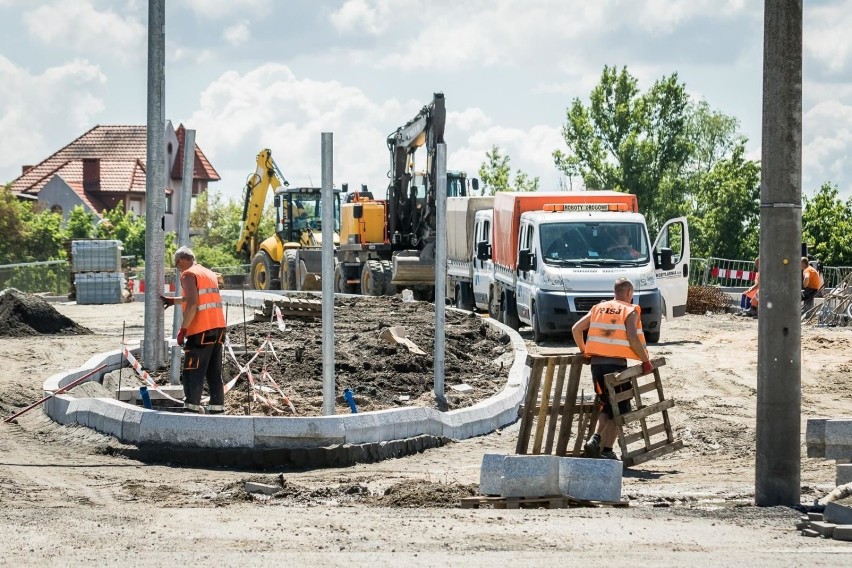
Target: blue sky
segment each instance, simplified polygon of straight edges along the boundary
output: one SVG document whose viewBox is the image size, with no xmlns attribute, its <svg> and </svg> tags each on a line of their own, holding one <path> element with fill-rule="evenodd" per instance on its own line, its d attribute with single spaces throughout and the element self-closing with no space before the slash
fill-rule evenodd
<svg viewBox="0 0 852 568">
<path fill-rule="evenodd" d="M 441 91 L 445 93 L 449 115 L 446 135 L 449 168 L 476 172 L 490 146 L 498 144 L 510 155 L 512 167 L 540 177 L 543 188 L 555 189 L 560 180 L 550 153 L 564 145 L 560 133 L 566 108 L 575 96 L 585 101 L 605 64 L 628 67 L 644 89 L 661 76 L 677 72 L 693 97 L 739 119 L 752 158 L 760 157 L 763 3 L 759 0 L 419 0 L 166 0 L 166 117 L 197 131 L 197 141 L 223 178 L 211 188 L 228 198 L 238 198 L 259 150 L 268 146 L 290 184 L 320 185 L 320 132 L 335 133 L 334 183 L 367 184 L 383 193 L 390 161 L 384 139 Z M 144 124 L 146 117 L 147 2 L 139 0 L 0 0 L 0 182 L 12 181 L 23 165 L 39 162 L 96 124 Z M 807 195 L 827 180 L 839 185 L 844 197 L 852 196 L 852 84 L 852 0 L 805 1 L 803 187 Z"/>
</svg>

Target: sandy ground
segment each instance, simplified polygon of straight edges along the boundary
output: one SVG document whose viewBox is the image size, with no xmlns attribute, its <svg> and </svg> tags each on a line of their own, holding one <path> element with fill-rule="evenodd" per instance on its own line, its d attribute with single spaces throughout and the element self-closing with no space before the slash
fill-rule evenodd
<svg viewBox="0 0 852 568">
<path fill-rule="evenodd" d="M 245 479 L 275 480 L 276 475 L 213 469 L 185 469 L 145 464 L 110 454 L 117 442 L 85 428 L 57 426 L 36 410 L 15 423 L 0 426 L 0 565 L 141 565 L 201 562 L 218 566 L 261 566 L 276 563 L 321 566 L 352 564 L 439 566 L 537 565 L 544 561 L 573 565 L 611 564 L 609 557 L 637 566 L 753 566 L 852 565 L 852 543 L 801 537 L 792 527 L 799 514 L 795 509 L 753 507 L 757 322 L 727 315 L 690 316 L 665 324 L 662 343 L 651 348 L 652 356 L 665 356 L 670 364 L 662 370 L 667 397 L 677 400 L 671 419 L 687 446 L 681 451 L 626 471 L 623 493 L 634 501 L 630 509 L 508 510 L 462 510 L 429 503 L 429 493 L 476 484 L 483 452 L 513 452 L 518 426 L 402 459 L 340 469 L 283 472 L 286 482 L 313 492 L 308 497 L 252 500 L 239 489 Z M 91 336 L 0 339 L 0 409 L 4 413 L 40 397 L 42 381 L 52 373 L 79 365 L 95 353 L 119 347 L 123 322 L 127 339 L 139 339 L 143 333 L 142 303 L 108 307 L 55 305 L 60 312 L 96 332 Z M 802 433 L 807 417 L 852 415 L 850 329 L 803 329 Z M 808 502 L 834 488 L 834 462 L 802 458 L 802 499 Z M 352 498 L 344 488 L 355 486 L 376 496 L 398 483 L 427 493 L 421 507 L 408 508 L 388 498 Z M 544 350 L 572 349 L 555 343 L 543 346 Z"/>
</svg>

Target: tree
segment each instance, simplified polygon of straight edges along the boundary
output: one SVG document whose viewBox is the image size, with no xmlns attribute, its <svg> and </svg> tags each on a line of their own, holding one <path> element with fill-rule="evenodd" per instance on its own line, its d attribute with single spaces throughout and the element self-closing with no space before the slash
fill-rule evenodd
<svg viewBox="0 0 852 568">
<path fill-rule="evenodd" d="M 85 210 L 82 206 L 78 205 L 73 208 L 70 212 L 66 227 L 66 232 L 69 239 L 84 239 L 91 238 L 95 230 L 95 216 Z"/>
<path fill-rule="evenodd" d="M 98 224 L 96 232 L 97 238 L 121 240 L 125 255 L 134 256 L 138 259 L 145 259 L 145 231 L 146 227 L 145 218 L 124 210 L 123 204 L 119 203 L 111 210 L 104 211 L 101 220 Z"/>
<path fill-rule="evenodd" d="M 0 236 L 0 264 L 10 264 L 22 261 L 22 255 L 26 248 L 26 227 L 23 219 L 24 211 L 28 205 L 18 200 L 11 191 L 9 185 L 0 188 Z"/>
<path fill-rule="evenodd" d="M 666 212 L 684 209 L 683 185 L 678 179 L 690 155 L 690 145 L 686 129 L 690 106 L 684 83 L 680 83 L 676 73 L 658 80 L 646 93 L 640 93 L 636 80 L 624 67 L 620 72 L 614 67 L 605 66 L 599 84 L 592 90 L 588 107 L 576 98 L 567 110 L 562 132 L 569 152 L 553 151 L 556 167 L 569 178 L 580 176 L 588 189 L 599 190 L 605 189 L 634 193 L 642 210 L 652 226 L 665 219 Z"/>
<path fill-rule="evenodd" d="M 479 169 L 479 175 L 484 187 L 483 194 L 493 195 L 499 191 L 537 191 L 539 187 L 539 177 L 531 178 L 519 169 L 515 173 L 514 183 L 510 183 L 510 157 L 502 153 L 501 148 L 497 145 L 493 145 L 491 151 L 486 153 L 486 161 L 482 163 Z"/>
<path fill-rule="evenodd" d="M 196 197 L 196 203 L 190 217 L 191 232 L 197 233 L 192 239 L 193 249 L 196 253 L 204 247 L 221 251 L 215 258 L 216 266 L 228 266 L 248 263 L 252 260 L 238 257 L 236 245 L 240 232 L 243 208 L 236 200 L 224 201 L 220 193 L 209 195 L 207 191 Z M 274 234 L 274 210 L 268 203 L 264 209 L 257 233 L 258 242 Z"/>
<path fill-rule="evenodd" d="M 840 199 L 837 186 L 826 181 L 812 198 L 803 197 L 802 229 L 804 241 L 808 244 L 809 251 L 825 265 L 836 266 L 852 266 L 852 197 L 845 202 Z"/>
</svg>

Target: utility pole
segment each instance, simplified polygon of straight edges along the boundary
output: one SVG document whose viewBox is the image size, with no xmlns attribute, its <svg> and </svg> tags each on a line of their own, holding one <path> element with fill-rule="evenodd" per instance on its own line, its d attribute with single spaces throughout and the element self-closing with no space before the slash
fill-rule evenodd
<svg viewBox="0 0 852 568">
<path fill-rule="evenodd" d="M 165 0 L 149 0 L 148 35 L 147 140 L 146 171 L 146 193 L 145 296 L 143 350 L 142 365 L 148 369 L 162 369 L 165 365 L 164 332 L 164 312 L 161 298 L 164 280 L 164 228 L 165 202 L 165 149 L 164 145 L 165 117 L 164 93 L 165 89 Z"/>
<path fill-rule="evenodd" d="M 322 347 L 323 369 L 323 415 L 329 416 L 335 414 L 334 323 L 334 246 L 333 242 L 334 228 L 333 157 L 333 133 L 325 132 L 321 134 L 321 161 L 322 245 L 321 249 L 322 261 Z"/>
<path fill-rule="evenodd" d="M 195 130 L 185 129 L 183 162 L 181 190 L 178 202 L 178 212 L 177 243 L 179 247 L 190 245 L 189 224 L 192 192 L 194 184 L 195 138 Z M 180 377 L 181 373 L 181 346 L 175 345 L 171 350 L 170 377 L 170 385 L 181 385 Z M 173 312 L 173 337 L 176 337 L 182 324 L 182 305 L 175 304 Z M 182 297 L 182 290 L 180 280 L 180 275 L 176 273 L 175 282 L 175 297 Z"/>
<path fill-rule="evenodd" d="M 800 265 L 801 226 L 802 82 L 802 35 L 803 13 L 802 0 L 764 0 L 764 44 L 760 246 L 761 291 L 758 324 L 758 352 L 755 503 L 759 506 L 796 505 L 800 503 L 801 429 L 801 330 L 800 291 L 802 276 Z"/>
<path fill-rule="evenodd" d="M 446 403 L 445 392 L 445 337 L 446 307 L 445 302 L 446 290 L 447 246 L 446 209 L 447 195 L 446 144 L 438 143 L 436 154 L 436 178 L 435 182 L 436 200 L 436 236 L 435 259 L 435 282 L 434 295 L 435 317 L 434 360 L 434 394 L 437 401 L 442 405 Z"/>
</svg>

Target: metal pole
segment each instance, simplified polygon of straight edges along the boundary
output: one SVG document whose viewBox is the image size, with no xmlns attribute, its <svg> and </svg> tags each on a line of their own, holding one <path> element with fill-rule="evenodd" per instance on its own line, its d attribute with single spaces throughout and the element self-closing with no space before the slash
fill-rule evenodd
<svg viewBox="0 0 852 568">
<path fill-rule="evenodd" d="M 159 369 L 165 367 L 164 346 L 164 312 L 160 296 L 163 292 L 164 264 L 165 164 L 164 130 L 165 124 L 164 92 L 165 88 L 165 0 L 149 0 L 148 39 L 147 143 L 146 168 L 146 195 L 145 294 L 144 335 L 142 365 L 149 369 Z"/>
<path fill-rule="evenodd" d="M 447 181 L 446 166 L 446 144 L 440 142 L 437 146 L 436 159 L 436 239 L 435 262 L 435 290 L 434 294 L 435 310 L 434 371 L 434 392 L 436 399 L 440 402 L 445 402 L 445 367 L 446 277 L 447 260 L 446 219 Z"/>
<path fill-rule="evenodd" d="M 189 229 L 189 223 L 194 173 L 195 145 L 195 130 L 185 129 L 182 177 L 182 181 L 178 206 L 177 246 L 190 246 Z M 176 345 L 171 350 L 170 377 L 170 384 L 175 385 L 180 384 L 181 368 L 181 347 Z M 182 323 L 182 308 L 176 304 L 173 313 L 173 337 L 176 338 Z M 175 296 L 180 297 L 182 293 L 179 275 L 175 276 Z"/>
<path fill-rule="evenodd" d="M 323 132 L 321 136 L 322 210 L 322 283 L 322 346 L 323 368 L 323 415 L 335 415 L 334 337 L 334 251 L 333 247 L 334 221 L 333 166 L 333 133 Z"/>
<path fill-rule="evenodd" d="M 758 371 L 757 384 L 755 502 L 758 506 L 795 505 L 800 504 L 801 335 L 800 289 L 802 278 L 800 263 L 801 228 L 802 84 L 802 0 L 764 0 L 764 48 L 760 255 L 761 286 L 758 326 Z"/>
</svg>

